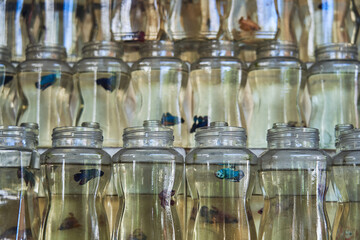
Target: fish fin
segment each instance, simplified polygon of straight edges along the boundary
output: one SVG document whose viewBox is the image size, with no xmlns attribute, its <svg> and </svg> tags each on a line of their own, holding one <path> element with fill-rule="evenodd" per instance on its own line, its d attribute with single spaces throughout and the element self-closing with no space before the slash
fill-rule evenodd
<svg viewBox="0 0 360 240">
<path fill-rule="evenodd" d="M 79 185 L 83 185 L 87 183 L 89 180 L 84 177 L 80 180 Z"/>
</svg>

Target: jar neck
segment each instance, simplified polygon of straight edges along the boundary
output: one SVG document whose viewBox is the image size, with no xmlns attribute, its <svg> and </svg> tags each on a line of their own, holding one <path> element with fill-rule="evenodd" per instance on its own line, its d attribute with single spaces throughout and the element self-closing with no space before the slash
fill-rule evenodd
<svg viewBox="0 0 360 240">
<path fill-rule="evenodd" d="M 66 52 L 64 47 L 60 46 L 53 46 L 33 45 L 29 45 L 26 50 L 26 58 L 27 60 L 44 59 L 58 60 L 62 61 L 66 61 Z"/>
<path fill-rule="evenodd" d="M 70 147 L 75 148 L 79 147 L 88 148 L 102 148 L 103 141 L 102 132 L 100 129 L 91 127 L 58 127 L 53 130 L 52 139 L 53 139 L 52 146 L 55 147 Z"/>
<path fill-rule="evenodd" d="M 196 147 L 228 147 L 241 148 L 245 148 L 246 146 L 246 138 L 230 136 L 223 136 L 219 135 L 221 136 L 216 136 L 198 137 L 196 140 Z"/>
<path fill-rule="evenodd" d="M 257 59 L 272 57 L 289 57 L 298 58 L 298 49 L 296 45 L 289 43 L 271 42 L 260 46 L 257 50 L 256 53 Z"/>
<path fill-rule="evenodd" d="M 11 55 L 10 51 L 6 48 L 2 47 L 0 47 L 0 60 L 8 62 L 12 61 L 11 60 Z"/>
<path fill-rule="evenodd" d="M 0 126 L 0 148 L 19 148 L 34 149 L 37 147 L 38 143 L 37 136 L 37 132 L 32 130 L 32 129 L 25 127 L 10 126 L 4 127 L 5 126 Z"/>
<path fill-rule="evenodd" d="M 177 55 L 175 49 L 173 42 L 165 41 L 148 41 L 150 42 L 144 44 L 141 49 L 141 53 L 142 57 L 174 57 Z"/>
<path fill-rule="evenodd" d="M 172 140 L 165 138 L 154 138 L 148 137 L 150 138 L 133 138 L 135 139 L 128 138 L 124 138 L 124 148 L 141 148 L 145 147 L 164 148 L 169 148 L 173 147 L 173 140 Z"/>
<path fill-rule="evenodd" d="M 316 61 L 331 60 L 337 59 L 348 60 L 356 60 L 358 59 L 358 55 L 357 46 L 352 44 L 344 43 L 340 43 L 338 44 L 330 44 L 322 45 L 317 48 L 315 52 Z"/>
<path fill-rule="evenodd" d="M 360 150 L 360 130 L 356 129 L 352 129 L 354 130 L 349 130 L 344 132 L 340 135 L 339 144 L 339 150 Z"/>
<path fill-rule="evenodd" d="M 201 43 L 199 53 L 200 51 L 200 57 L 235 57 L 238 53 L 239 47 L 237 43 L 230 41 L 217 41 L 213 40 L 215 41 L 209 41 Z"/>
<path fill-rule="evenodd" d="M 93 43 L 90 43 L 84 46 L 82 50 L 82 54 L 83 58 L 96 57 L 106 57 L 119 58 L 121 57 L 123 53 L 123 49 L 119 43 L 111 42 L 97 42 Z"/>
<path fill-rule="evenodd" d="M 72 147 L 77 148 L 77 147 L 96 148 L 102 148 L 102 140 L 91 139 L 83 138 L 74 138 L 72 137 L 68 138 L 64 137 L 64 138 L 53 139 L 52 147 Z"/>
<path fill-rule="evenodd" d="M 309 139 L 293 138 L 289 138 L 287 139 L 272 139 L 272 140 L 268 142 L 268 148 L 271 149 L 290 149 L 288 148 L 295 149 L 293 148 L 300 149 L 318 149 L 319 147 L 319 142 L 314 139 Z"/>
</svg>

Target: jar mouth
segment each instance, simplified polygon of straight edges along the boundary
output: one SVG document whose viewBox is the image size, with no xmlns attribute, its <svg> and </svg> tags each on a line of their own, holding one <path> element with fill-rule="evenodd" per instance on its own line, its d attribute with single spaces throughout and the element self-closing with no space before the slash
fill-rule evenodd
<svg viewBox="0 0 360 240">
<path fill-rule="evenodd" d="M 140 46 L 140 50 L 142 51 L 142 55 L 145 57 L 149 57 L 153 56 L 158 57 L 158 56 L 165 57 L 173 57 L 177 55 L 178 53 L 172 41 L 161 40 L 159 41 L 150 41 L 146 42 Z"/>
<path fill-rule="evenodd" d="M 128 139 L 138 139 L 145 138 L 164 139 L 172 140 L 174 139 L 173 134 L 173 130 L 169 128 L 160 126 L 156 126 L 154 127 L 148 126 L 150 127 L 132 127 L 126 128 L 124 129 L 123 140 L 125 141 Z"/>
<path fill-rule="evenodd" d="M 356 54 L 358 53 L 357 46 L 353 44 L 349 43 L 326 43 L 328 44 L 323 44 L 318 46 L 315 51 L 315 55 L 319 55 L 328 52 L 350 52 Z"/>
<path fill-rule="evenodd" d="M 297 139 L 306 138 L 309 140 L 318 142 L 319 140 L 319 130 L 315 128 L 297 127 L 288 127 L 284 126 L 282 127 L 269 129 L 267 135 L 267 141 L 270 142 L 274 140 L 285 139 Z"/>
<path fill-rule="evenodd" d="M 58 127 L 53 129 L 52 137 L 52 141 L 64 138 L 68 138 L 72 139 L 79 138 L 83 138 L 90 139 L 98 141 L 103 141 L 103 139 L 102 130 L 91 127 Z"/>
<path fill-rule="evenodd" d="M 352 142 L 356 141 L 360 141 L 360 129 L 350 129 L 348 130 L 343 131 L 340 133 L 339 140 L 341 142 L 348 141 L 352 141 Z"/>
<path fill-rule="evenodd" d="M 65 54 L 66 56 L 66 51 L 65 47 L 64 47 L 60 45 L 52 45 L 34 44 L 29 44 L 26 49 L 26 53 L 31 53 L 37 51 L 50 52 L 60 54 Z"/>
<path fill-rule="evenodd" d="M 246 141 L 247 136 L 246 133 L 245 129 L 241 127 L 218 126 L 205 126 L 207 127 L 203 127 L 196 129 L 195 136 L 195 140 L 205 137 L 215 137 L 217 136 L 222 137 L 226 136 L 233 137 L 238 137 L 242 138 Z"/>
<path fill-rule="evenodd" d="M 239 45 L 236 43 L 232 41 L 222 40 L 208 40 L 206 41 L 202 41 L 200 44 L 199 49 L 199 53 L 203 56 L 223 56 L 234 57 L 239 51 Z"/>
<path fill-rule="evenodd" d="M 119 57 L 123 52 L 123 48 L 121 44 L 117 42 L 107 41 L 98 41 L 94 42 L 90 42 L 86 44 L 85 45 L 82 49 L 82 54 L 84 55 L 89 52 L 95 53 L 94 54 L 94 56 L 100 56 Z"/>
<path fill-rule="evenodd" d="M 34 129 L 28 127 L 16 126 L 0 126 L 0 138 L 15 138 L 24 139 L 29 141 L 33 141 L 37 146 L 38 140 L 38 131 Z"/>
<path fill-rule="evenodd" d="M 298 55 L 298 49 L 297 45 L 291 42 L 287 42 L 281 41 L 283 42 L 275 41 L 271 41 L 269 42 L 265 42 L 258 46 L 256 50 L 256 53 L 258 57 L 262 57 L 269 56 L 274 57 L 272 56 L 287 57 L 297 57 Z M 267 52 L 269 54 L 264 54 Z"/>
</svg>

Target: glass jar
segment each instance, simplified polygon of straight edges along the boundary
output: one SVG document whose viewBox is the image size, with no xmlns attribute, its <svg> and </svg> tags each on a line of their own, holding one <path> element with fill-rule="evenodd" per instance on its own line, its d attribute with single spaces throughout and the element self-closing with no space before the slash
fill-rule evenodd
<svg viewBox="0 0 360 240">
<path fill-rule="evenodd" d="M 188 137 L 187 128 L 189 124 L 185 122 L 183 108 L 182 104 L 188 79 L 188 69 L 187 65 L 175 56 L 175 51 L 173 43 L 164 41 L 156 42 L 150 41 L 144 45 L 141 51 L 143 58 L 133 64 L 131 71 L 131 80 L 135 93 L 136 109 L 132 121 L 128 124 L 132 126 L 140 126 L 144 120 L 152 120 L 156 119 L 160 120 L 163 125 L 173 129 L 175 138 L 174 142 L 174 146 L 179 147 L 188 147 Z"/>
<path fill-rule="evenodd" d="M 346 131 L 354 129 L 354 126 L 351 124 L 337 124 L 335 127 L 335 143 L 336 153 L 339 153 L 340 151 L 340 139 L 339 139 L 341 134 Z"/>
<path fill-rule="evenodd" d="M 26 57 L 26 61 L 19 64 L 17 78 L 18 89 L 21 105 L 17 117 L 17 124 L 25 122 L 34 122 L 39 124 L 39 147 L 49 147 L 51 144 L 51 132 L 53 128 L 60 126 L 69 126 L 72 122 L 70 114 L 70 99 L 73 88 L 72 74 L 72 70 L 69 65 L 65 62 L 66 58 L 65 48 L 58 46 L 53 46 L 31 45 L 27 48 Z"/>
<path fill-rule="evenodd" d="M 1 201 L 0 208 L 0 239 L 38 239 L 40 232 L 41 222 L 38 198 L 38 192 L 40 184 L 39 154 L 36 150 L 37 142 L 37 133 L 31 129 L 26 127 L 8 126 L 0 126 L 0 153 L 1 157 L 0 164 L 0 197 Z"/>
<path fill-rule="evenodd" d="M 325 210 L 325 196 L 328 186 L 328 173 L 332 159 L 323 151 L 319 149 L 319 134 L 318 129 L 298 127 L 288 127 L 287 124 L 274 124 L 273 128 L 268 130 L 267 141 L 268 139 L 268 150 L 261 157 L 259 163 L 259 178 L 265 202 L 259 232 L 259 239 L 279 240 L 286 239 L 330 239 L 330 228 Z"/>
<path fill-rule="evenodd" d="M 189 217 L 188 230 L 188 239 L 256 239 L 256 231 L 253 218 L 250 207 L 250 199 L 254 188 L 257 166 L 257 156 L 246 148 L 246 133 L 243 128 L 235 127 L 229 127 L 226 122 L 212 122 L 209 127 L 197 128 L 195 137 L 196 141 L 196 147 L 186 156 L 186 172 L 191 199 L 188 203 L 192 209 Z"/>
<path fill-rule="evenodd" d="M 360 129 L 354 129 L 343 132 L 340 136 L 340 144 L 341 152 L 334 156 L 334 163 L 332 169 L 335 190 L 338 200 L 338 208 L 333 226 L 333 239 L 355 239 L 359 238 L 360 234 L 359 226 L 360 222 L 360 192 L 358 183 L 360 179 Z"/>
<path fill-rule="evenodd" d="M 177 201 L 185 196 L 178 193 L 182 191 L 183 171 L 184 163 L 182 155 L 173 148 L 173 131 L 169 128 L 160 125 L 160 121 L 150 120 L 152 121 L 145 121 L 143 127 L 134 127 L 125 129 L 123 137 L 125 147 L 113 156 L 113 162 L 114 176 L 119 177 L 114 181 L 119 183 L 121 178 L 120 192 L 124 194 L 124 205 L 123 212 L 117 216 L 121 216 L 117 225 L 118 229 L 114 237 L 121 240 L 134 239 L 181 239 L 182 232 L 178 212 L 179 207 Z"/>
<path fill-rule="evenodd" d="M 250 148 L 266 148 L 266 132 L 274 123 L 281 122 L 285 122 L 293 126 L 305 126 L 305 120 L 300 102 L 306 82 L 306 66 L 298 58 L 298 51 L 296 45 L 276 42 L 272 42 L 261 46 L 257 49 L 257 60 L 250 65 L 245 91 L 246 101 L 244 104 L 246 109 L 247 117 L 248 143 Z"/>
<path fill-rule="evenodd" d="M 187 62 L 191 64 L 195 62 L 199 59 L 199 51 L 198 51 L 200 46 L 203 41 L 194 39 L 183 39 L 183 40 L 175 42 L 175 46 L 177 49 L 178 54 L 180 59 L 185 62 Z"/>
<path fill-rule="evenodd" d="M 53 140 L 52 147 L 41 155 L 41 160 L 45 165 L 45 185 L 48 191 L 49 203 L 45 221 L 43 239 L 110 239 L 110 235 L 108 221 L 104 204 L 105 191 L 110 179 L 111 173 L 111 157 L 102 148 L 102 131 L 96 126 L 94 127 L 64 127 L 54 128 L 52 136 Z"/>
<path fill-rule="evenodd" d="M 357 127 L 359 126 L 359 105 L 358 101 L 360 84 L 358 80 L 360 63 L 358 59 L 357 46 L 349 44 L 330 44 L 319 47 L 316 51 L 316 61 L 313 66 L 309 69 L 308 74 L 307 84 L 311 101 L 311 112 L 308 126 L 320 129 L 320 147 L 327 149 L 334 149 L 335 143 L 334 126 L 337 124 L 349 123 Z"/>
<path fill-rule="evenodd" d="M 247 73 L 245 64 L 236 57 L 238 48 L 236 43 L 225 41 L 209 41 L 203 43 L 200 48 L 200 59 L 191 66 L 190 79 L 194 93 L 193 108 L 193 123 L 190 130 L 192 136 L 197 128 L 207 126 L 214 121 L 224 121 L 233 126 L 244 126 L 245 122 L 241 107 L 242 99 L 239 98 L 246 83 L 246 77 Z M 192 138 L 192 147 L 193 145 L 193 136 Z"/>
<path fill-rule="evenodd" d="M 18 105 L 19 104 L 15 89 L 16 89 L 16 82 L 14 79 L 16 73 L 15 69 L 11 63 L 11 55 L 9 49 L 6 47 L 0 47 L 0 114 L 0 124 L 7 126 L 11 125 L 15 125 L 16 121 L 16 116 Z"/>
<path fill-rule="evenodd" d="M 103 147 L 120 147 L 122 144 L 121 137 L 121 133 L 127 125 L 127 119 L 124 106 L 124 101 L 127 90 L 129 86 L 130 78 L 130 70 L 127 64 L 120 59 L 122 52 L 122 48 L 118 43 L 112 42 L 97 42 L 87 44 L 83 49 L 82 59 L 74 66 L 74 83 L 80 94 L 79 98 L 81 103 L 76 119 L 76 125 L 80 125 L 83 122 L 97 122 L 100 124 L 104 137 Z"/>
</svg>

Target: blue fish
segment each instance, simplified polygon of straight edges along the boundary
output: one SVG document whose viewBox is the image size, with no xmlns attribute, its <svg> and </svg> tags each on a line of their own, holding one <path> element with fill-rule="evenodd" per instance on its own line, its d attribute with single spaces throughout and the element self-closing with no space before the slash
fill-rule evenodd
<svg viewBox="0 0 360 240">
<path fill-rule="evenodd" d="M 106 90 L 112 92 L 115 90 L 116 84 L 116 76 L 114 75 L 109 78 L 100 78 L 96 80 L 96 84 L 101 86 Z"/>
<path fill-rule="evenodd" d="M 324 10 L 328 10 L 329 8 L 329 3 L 327 2 L 323 2 L 319 4 L 318 7 L 319 9 Z"/>
<path fill-rule="evenodd" d="M 183 123 L 185 122 L 183 118 L 178 117 L 174 116 L 168 112 L 165 115 L 165 112 L 162 116 L 161 121 L 162 125 L 167 126 L 173 126 L 177 124 Z"/>
<path fill-rule="evenodd" d="M 142 229 L 135 229 L 133 232 L 133 234 L 129 235 L 130 236 L 126 239 L 129 240 L 146 240 L 147 238 L 147 236 L 140 230 Z"/>
<path fill-rule="evenodd" d="M 193 121 L 194 119 L 194 122 L 190 131 L 190 133 L 194 133 L 195 132 L 197 128 L 208 126 L 208 116 L 203 116 L 205 117 L 199 116 L 200 117 L 194 116 Z"/>
<path fill-rule="evenodd" d="M 40 82 L 36 82 L 35 85 L 36 88 L 39 89 L 44 90 L 52 85 L 56 82 L 56 79 L 60 77 L 60 74 L 58 73 L 54 73 L 56 74 L 51 74 L 43 76 L 41 78 Z"/>
<path fill-rule="evenodd" d="M 79 185 L 83 185 L 85 184 L 92 179 L 96 178 L 97 177 L 102 177 L 104 174 L 104 172 L 98 169 L 88 169 L 86 170 L 80 170 L 80 173 L 74 174 L 74 180 L 77 182 L 79 182 Z"/>
<path fill-rule="evenodd" d="M 35 185 L 35 178 L 33 173 L 24 168 L 19 168 L 17 172 L 17 176 L 19 179 L 23 178 L 26 184 L 27 187 L 30 182 L 30 187 L 36 186 Z"/>
<path fill-rule="evenodd" d="M 215 173 L 215 176 L 220 179 L 225 179 L 234 182 L 239 182 L 245 175 L 243 171 L 241 170 L 236 171 L 235 168 L 224 168 L 219 170 Z"/>
<path fill-rule="evenodd" d="M 4 77 L 4 82 L 0 82 L 0 86 L 3 85 L 5 85 L 12 81 L 12 80 L 14 77 L 15 76 L 7 75 Z"/>
</svg>

